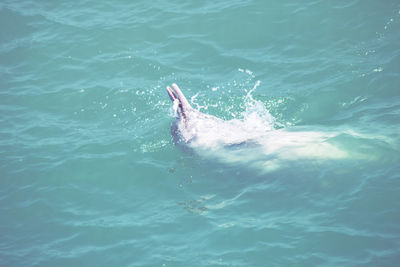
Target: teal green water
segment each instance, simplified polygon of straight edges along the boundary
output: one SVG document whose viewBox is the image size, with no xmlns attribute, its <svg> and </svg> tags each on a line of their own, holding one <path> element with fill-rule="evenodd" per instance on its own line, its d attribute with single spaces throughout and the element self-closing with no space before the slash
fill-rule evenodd
<svg viewBox="0 0 400 267">
<path fill-rule="evenodd" d="M 295 1 L 154 1 L 81 1 L 74 3 L 58 1 L 18 1 L 4 0 L 0 5 L 0 266 L 320 266 L 396 266 L 400 261 L 400 4 L 396 1 Z M 171 136 L 172 105 L 164 88 L 171 83 L 177 83 L 197 108 L 204 112 L 227 120 L 243 116 L 247 93 L 255 87 L 251 97 L 265 105 L 276 121 L 276 128 L 334 131 L 340 133 L 330 142 L 349 151 L 349 157 L 339 160 L 328 160 L 321 164 L 310 160 L 264 172 L 246 165 L 221 161 L 176 146 Z"/>
</svg>

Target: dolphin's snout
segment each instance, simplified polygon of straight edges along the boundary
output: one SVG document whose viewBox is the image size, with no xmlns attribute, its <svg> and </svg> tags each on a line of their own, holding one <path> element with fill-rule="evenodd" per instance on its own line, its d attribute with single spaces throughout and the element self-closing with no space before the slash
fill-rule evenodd
<svg viewBox="0 0 400 267">
<path fill-rule="evenodd" d="M 172 88 L 168 86 L 167 87 L 166 89 L 169 96 L 172 102 L 174 102 L 177 98 L 179 102 L 182 109 L 183 110 L 185 110 L 192 109 L 192 108 L 188 101 L 178 86 L 174 83 L 172 84 Z"/>
<path fill-rule="evenodd" d="M 169 96 L 172 102 L 174 102 L 177 98 L 177 97 L 172 89 L 171 89 L 168 85 L 166 89 Z"/>
</svg>

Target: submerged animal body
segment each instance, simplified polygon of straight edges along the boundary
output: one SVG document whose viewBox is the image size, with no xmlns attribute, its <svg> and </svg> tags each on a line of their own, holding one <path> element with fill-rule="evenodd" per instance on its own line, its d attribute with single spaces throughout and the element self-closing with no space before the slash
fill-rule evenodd
<svg viewBox="0 0 400 267">
<path fill-rule="evenodd" d="M 207 157 L 216 158 L 224 162 L 256 167 L 265 171 L 274 170 L 298 159 L 313 160 L 339 159 L 347 157 L 348 153 L 327 141 L 337 134 L 320 131 L 310 131 L 299 128 L 275 130 L 271 122 L 272 116 L 264 109 L 263 114 L 251 113 L 244 119 L 223 120 L 214 116 L 203 113 L 193 108 L 177 85 L 173 83 L 172 88 L 168 86 L 167 92 L 174 106 L 176 120 L 171 129 L 172 134 L 176 142 L 189 146 L 199 153 Z"/>
</svg>

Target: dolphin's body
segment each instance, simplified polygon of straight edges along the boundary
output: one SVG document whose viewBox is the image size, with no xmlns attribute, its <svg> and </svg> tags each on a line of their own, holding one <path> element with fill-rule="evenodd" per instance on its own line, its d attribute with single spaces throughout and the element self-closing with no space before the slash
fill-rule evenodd
<svg viewBox="0 0 400 267">
<path fill-rule="evenodd" d="M 314 131 L 300 127 L 289 129 L 274 129 L 270 126 L 265 128 L 265 123 L 254 116 L 247 119 L 235 119 L 227 121 L 201 112 L 193 108 L 177 85 L 172 83 L 172 88 L 168 86 L 166 91 L 174 105 L 176 113 L 176 120 L 172 126 L 171 131 L 175 141 L 189 146 L 199 153 L 208 157 L 217 158 L 222 161 L 237 164 L 244 164 L 248 166 L 254 166 L 265 171 L 273 170 L 301 159 L 317 161 L 331 159 L 340 159 L 348 157 L 349 153 L 333 144 L 330 140 L 339 134 L 327 131 Z"/>
</svg>

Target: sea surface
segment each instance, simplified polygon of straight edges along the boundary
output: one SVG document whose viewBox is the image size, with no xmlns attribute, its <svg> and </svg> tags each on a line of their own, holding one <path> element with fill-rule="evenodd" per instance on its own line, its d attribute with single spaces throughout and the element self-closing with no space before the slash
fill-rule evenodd
<svg viewBox="0 0 400 267">
<path fill-rule="evenodd" d="M 0 4 L 0 266 L 400 266 L 400 1 L 354 0 L 322 1 L 278 0 L 182 1 L 173 0 L 61 1 L 2 0 Z M 258 104 L 258 112 L 270 117 L 265 147 L 288 142 L 280 132 L 335 133 L 328 138 L 318 141 L 346 152 L 343 157 L 336 157 L 333 151 L 322 151 L 313 158 L 302 158 L 314 142 L 310 135 L 306 142 L 290 139 L 297 151 L 287 150 L 276 166 L 273 156 L 249 153 L 254 150 L 234 144 L 217 156 L 175 144 L 170 131 L 175 114 L 164 87 L 177 83 L 195 109 L 226 120 L 249 121 L 248 102 Z M 263 163 L 254 167 L 247 159 Z M 233 162 L 228 156 L 241 154 Z M 212 137 L 220 137 L 218 130 Z"/>
</svg>

